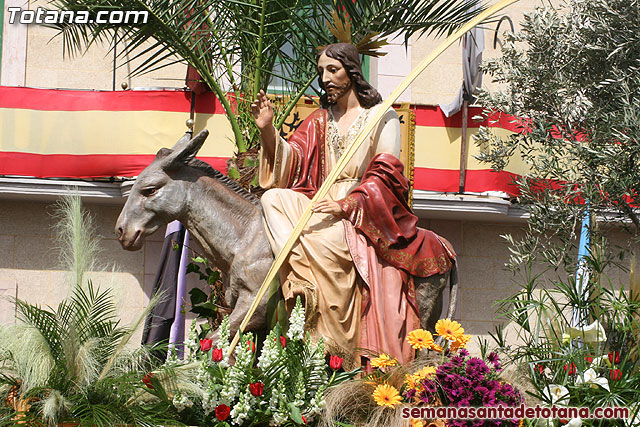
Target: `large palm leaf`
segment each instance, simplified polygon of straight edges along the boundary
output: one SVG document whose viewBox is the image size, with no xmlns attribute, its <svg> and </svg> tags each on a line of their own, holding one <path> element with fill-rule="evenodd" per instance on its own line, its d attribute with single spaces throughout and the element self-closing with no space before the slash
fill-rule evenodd
<svg viewBox="0 0 640 427">
<path fill-rule="evenodd" d="M 66 53 L 78 53 L 97 41 L 113 42 L 114 37 L 128 45 L 126 51 L 119 52 L 124 61 L 126 52 L 135 52 L 129 60 L 135 63 L 132 74 L 146 73 L 179 62 L 193 66 L 222 103 L 232 127 L 239 153 L 256 143 L 256 133 L 249 112 L 249 105 L 258 90 L 277 80 L 284 93 L 291 95 L 281 107 L 276 124 L 279 129 L 292 107 L 309 88 L 315 77 L 315 47 L 338 41 L 329 27 L 349 28 L 347 39 L 339 41 L 370 42 L 366 47 L 373 49 L 380 45 L 379 38 L 403 30 L 406 40 L 413 34 L 432 33 L 448 33 L 476 15 L 478 0 L 188 0 L 53 0 L 53 4 L 61 9 L 87 10 L 94 14 L 101 10 L 147 11 L 149 16 L 148 23 L 119 26 L 95 23 L 87 25 L 56 24 Z"/>
</svg>

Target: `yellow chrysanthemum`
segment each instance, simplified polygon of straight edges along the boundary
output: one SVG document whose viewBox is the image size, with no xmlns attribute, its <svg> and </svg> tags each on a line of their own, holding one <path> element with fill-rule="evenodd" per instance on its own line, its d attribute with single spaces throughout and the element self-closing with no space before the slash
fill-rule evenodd
<svg viewBox="0 0 640 427">
<path fill-rule="evenodd" d="M 422 329 L 417 329 L 410 332 L 407 337 L 407 340 L 414 349 L 428 349 L 432 346 L 434 341 L 431 333 Z"/>
<path fill-rule="evenodd" d="M 377 357 L 372 360 L 371 361 L 371 366 L 374 368 L 381 368 L 392 367 L 397 365 L 397 360 L 393 359 L 388 355 L 383 353 L 384 354 L 381 354 Z"/>
<path fill-rule="evenodd" d="M 461 348 L 466 348 L 467 343 L 471 340 L 471 335 L 464 334 L 466 335 L 463 335 L 451 344 L 451 351 L 455 351 Z"/>
<path fill-rule="evenodd" d="M 434 343 L 431 349 L 437 352 L 441 352 L 443 351 L 443 347 L 439 345 L 435 344 Z"/>
<path fill-rule="evenodd" d="M 455 341 L 464 335 L 464 330 L 458 322 L 447 319 L 440 319 L 436 324 L 435 328 L 438 335 L 450 341 Z"/>
<path fill-rule="evenodd" d="M 410 427 L 424 427 L 428 424 L 423 420 L 413 419 L 410 419 Z"/>
<path fill-rule="evenodd" d="M 412 389 L 417 387 L 418 385 L 414 376 L 415 375 L 407 374 L 405 376 L 405 384 L 408 388 Z"/>
<path fill-rule="evenodd" d="M 436 373 L 436 368 L 432 366 L 427 366 L 416 372 L 414 375 L 418 380 L 429 379 L 433 377 Z"/>
<path fill-rule="evenodd" d="M 395 387 L 386 384 L 382 384 L 377 386 L 373 393 L 373 397 L 376 403 L 380 406 L 394 407 L 395 405 L 399 404 L 402 400 L 398 391 Z"/>
</svg>

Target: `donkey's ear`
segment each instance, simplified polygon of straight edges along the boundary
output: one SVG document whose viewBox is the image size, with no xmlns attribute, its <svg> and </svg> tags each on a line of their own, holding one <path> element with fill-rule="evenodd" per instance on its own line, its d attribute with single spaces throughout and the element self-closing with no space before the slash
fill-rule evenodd
<svg viewBox="0 0 640 427">
<path fill-rule="evenodd" d="M 192 138 L 187 134 L 180 139 L 173 148 L 173 152 L 162 161 L 162 165 L 163 169 L 169 169 L 183 165 L 187 163 L 194 158 L 204 143 L 209 133 L 208 130 L 205 129 Z"/>
</svg>

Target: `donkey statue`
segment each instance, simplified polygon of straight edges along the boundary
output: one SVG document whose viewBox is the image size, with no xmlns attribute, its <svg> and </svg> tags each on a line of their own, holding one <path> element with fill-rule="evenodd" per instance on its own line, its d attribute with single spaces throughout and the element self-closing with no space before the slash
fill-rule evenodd
<svg viewBox="0 0 640 427">
<path fill-rule="evenodd" d="M 204 130 L 192 138 L 187 133 L 171 150 L 164 148 L 159 151 L 151 164 L 141 172 L 132 188 L 128 199 L 116 223 L 115 232 L 123 248 L 134 251 L 141 248 L 145 237 L 171 221 L 178 220 L 187 228 L 202 247 L 207 257 L 222 273 L 226 301 L 232 310 L 229 317 L 230 331 L 232 335 L 236 333 L 271 265 L 274 257 L 263 226 L 261 206 L 258 198 L 218 171 L 195 157 L 208 135 L 208 131 Z M 454 269 L 443 275 L 436 275 L 426 278 L 415 278 L 416 296 L 422 327 L 432 329 L 439 316 L 443 291 L 449 281 L 451 287 L 450 300 L 447 312 L 449 319 L 455 312 L 457 293 L 457 276 Z M 246 331 L 258 331 L 266 328 L 266 310 L 267 302 L 265 295 L 247 326 Z"/>
</svg>

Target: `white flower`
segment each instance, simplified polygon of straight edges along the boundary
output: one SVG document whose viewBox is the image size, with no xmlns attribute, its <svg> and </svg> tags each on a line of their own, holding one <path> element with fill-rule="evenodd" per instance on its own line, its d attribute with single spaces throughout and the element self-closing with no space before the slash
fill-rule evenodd
<svg viewBox="0 0 640 427">
<path fill-rule="evenodd" d="M 299 297 L 297 297 L 295 306 L 290 316 L 289 321 L 289 329 L 287 333 L 287 338 L 294 340 L 302 340 L 304 336 L 305 314 L 304 308 L 303 308 Z"/>
<path fill-rule="evenodd" d="M 250 369 L 252 361 L 252 351 L 249 347 L 250 335 L 240 338 L 241 345 L 237 345 L 235 350 L 236 356 L 236 361 L 234 365 L 228 369 L 223 382 L 223 387 L 220 396 L 220 401 L 226 405 L 231 406 L 241 390 L 240 389 L 241 384 L 243 384 L 246 376 L 246 372 Z"/>
<path fill-rule="evenodd" d="M 569 392 L 567 388 L 561 385 L 552 384 L 543 390 L 543 396 L 553 404 L 560 406 L 565 405 L 569 403 Z"/>
<path fill-rule="evenodd" d="M 610 392 L 609 384 L 607 379 L 603 377 L 599 377 L 596 372 L 593 368 L 590 368 L 576 378 L 576 385 L 585 384 L 590 384 L 594 386 L 600 386 Z"/>
<path fill-rule="evenodd" d="M 581 418 L 573 418 L 566 424 L 564 425 L 567 427 L 580 427 L 582 426 L 582 422 Z"/>
<path fill-rule="evenodd" d="M 229 320 L 228 315 L 223 318 L 223 320 L 220 325 L 219 330 L 217 346 L 218 348 L 222 349 L 223 357 L 222 361 L 219 362 L 219 365 L 224 368 L 229 367 L 229 352 L 230 342 L 229 344 L 230 332 Z"/>
<path fill-rule="evenodd" d="M 190 400 L 187 396 L 182 394 L 183 393 L 178 393 L 174 396 L 173 400 L 173 404 L 176 409 L 180 412 L 187 408 L 191 408 L 193 405 L 193 401 Z"/>
<path fill-rule="evenodd" d="M 606 341 L 607 337 L 603 326 L 597 320 L 587 326 L 578 328 L 568 327 L 563 335 L 563 341 L 567 342 L 568 341 L 576 338 L 581 337 L 585 343 L 597 343 Z"/>
<path fill-rule="evenodd" d="M 243 394 L 241 394 L 238 403 L 234 405 L 230 413 L 232 419 L 236 425 L 242 425 L 244 421 L 248 418 L 252 405 L 255 399 L 254 400 L 248 391 Z"/>
<path fill-rule="evenodd" d="M 268 370 L 275 361 L 277 360 L 281 350 L 280 340 L 279 340 L 274 331 L 272 331 L 268 336 L 265 341 L 260 356 L 259 355 L 257 366 L 264 371 Z"/>
</svg>

